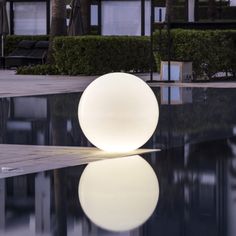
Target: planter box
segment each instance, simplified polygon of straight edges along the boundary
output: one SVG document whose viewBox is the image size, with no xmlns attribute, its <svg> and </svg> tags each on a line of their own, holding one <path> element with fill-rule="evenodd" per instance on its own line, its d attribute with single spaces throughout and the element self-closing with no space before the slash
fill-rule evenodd
<svg viewBox="0 0 236 236">
<path fill-rule="evenodd" d="M 191 82 L 193 76 L 192 75 L 192 62 L 175 61 L 171 61 L 170 66 L 171 64 L 171 79 L 172 81 L 181 82 Z M 167 81 L 168 79 L 168 62 L 166 61 L 161 61 L 161 67 L 160 76 L 160 80 L 164 80 Z"/>
</svg>

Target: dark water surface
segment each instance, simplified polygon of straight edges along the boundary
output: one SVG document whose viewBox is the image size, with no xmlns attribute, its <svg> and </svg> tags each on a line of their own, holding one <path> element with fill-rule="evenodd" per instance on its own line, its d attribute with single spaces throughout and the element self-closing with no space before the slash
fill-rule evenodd
<svg viewBox="0 0 236 236">
<path fill-rule="evenodd" d="M 157 129 L 150 140 L 143 147 L 148 148 L 161 148 L 162 151 L 137 157 L 126 158 L 93 163 L 86 166 L 79 166 L 37 173 L 4 179 L 0 179 L 0 235 L 18 236 L 37 235 L 109 235 L 140 236 L 144 235 L 163 236 L 236 236 L 236 108 L 236 89 L 218 89 L 165 87 L 153 89 L 160 104 L 160 116 Z M 9 98 L 0 98 L 0 143 L 15 144 L 81 146 L 91 146 L 80 129 L 77 116 L 77 107 L 81 94 L 65 94 L 61 95 Z"/>
</svg>

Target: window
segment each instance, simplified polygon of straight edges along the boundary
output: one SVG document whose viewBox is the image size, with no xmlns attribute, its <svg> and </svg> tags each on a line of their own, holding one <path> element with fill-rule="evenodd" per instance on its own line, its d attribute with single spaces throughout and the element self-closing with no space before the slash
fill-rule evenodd
<svg viewBox="0 0 236 236">
<path fill-rule="evenodd" d="M 46 22 L 47 18 L 46 13 L 46 2 L 14 2 L 13 8 L 14 12 L 14 34 L 19 35 L 39 35 L 46 34 Z"/>
<path fill-rule="evenodd" d="M 165 20 L 166 8 L 164 7 L 155 7 L 154 10 L 154 21 L 157 22 L 164 22 Z"/>
<path fill-rule="evenodd" d="M 102 1 L 101 6 L 101 31 L 102 35 L 141 35 L 142 20 L 141 9 L 141 1 L 135 1 Z M 145 15 L 143 24 L 145 29 L 144 31 L 145 35 L 150 35 L 150 14 L 151 10 L 150 1 L 145 1 Z"/>
<path fill-rule="evenodd" d="M 90 7 L 91 13 L 91 19 L 90 19 L 92 27 L 93 26 L 97 26 L 98 24 L 98 6 L 96 5 L 91 5 L 91 9 Z"/>
</svg>

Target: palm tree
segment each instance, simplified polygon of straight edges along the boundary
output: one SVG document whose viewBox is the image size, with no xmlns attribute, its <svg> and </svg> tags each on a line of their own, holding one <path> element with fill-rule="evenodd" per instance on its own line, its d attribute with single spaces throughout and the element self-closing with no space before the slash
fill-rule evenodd
<svg viewBox="0 0 236 236">
<path fill-rule="evenodd" d="M 80 0 L 81 6 L 81 13 L 83 25 L 84 34 L 88 34 L 90 31 L 90 0 Z"/>
<path fill-rule="evenodd" d="M 66 2 L 68 2 L 68 0 L 52 0 L 52 15 L 50 33 L 50 40 L 47 61 L 48 64 L 53 64 L 54 60 L 52 54 L 53 51 L 52 46 L 52 42 L 54 37 L 57 36 L 63 36 L 67 35 L 67 31 L 66 18 L 67 14 L 66 9 Z M 90 14 L 90 0 L 81 0 L 81 13 L 82 17 L 83 27 L 84 34 L 88 34 L 90 30 L 90 18 L 89 20 Z"/>
<path fill-rule="evenodd" d="M 58 36 L 65 35 L 67 34 L 66 19 L 66 1 L 64 0 L 52 0 L 52 16 L 51 23 L 50 36 Z"/>
<path fill-rule="evenodd" d="M 49 64 L 53 64 L 52 48 L 52 42 L 54 37 L 56 36 L 60 36 L 67 35 L 66 16 L 66 1 L 64 0 L 52 0 L 52 11 L 51 26 L 50 31 L 49 50 L 47 59 L 47 63 Z"/>
</svg>

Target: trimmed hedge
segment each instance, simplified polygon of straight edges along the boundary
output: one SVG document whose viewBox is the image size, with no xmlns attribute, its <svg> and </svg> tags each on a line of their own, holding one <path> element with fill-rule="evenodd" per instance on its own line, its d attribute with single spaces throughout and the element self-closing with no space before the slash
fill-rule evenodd
<svg viewBox="0 0 236 236">
<path fill-rule="evenodd" d="M 206 76 L 210 79 L 216 72 L 232 72 L 235 76 L 236 70 L 236 30 L 192 30 L 176 29 L 171 31 L 171 38 L 172 42 L 171 51 L 171 60 L 178 61 L 193 61 L 193 70 L 195 77 L 200 76 L 198 77 Z M 161 52 L 156 56 L 158 65 L 161 60 L 167 60 L 167 32 L 163 30 L 161 39 L 158 31 L 154 33 L 154 46 L 157 50 L 160 42 L 161 42 Z"/>
<path fill-rule="evenodd" d="M 38 41 L 47 40 L 45 41 L 49 40 L 49 36 L 47 35 L 15 35 L 9 35 L 6 37 L 5 48 L 5 54 L 7 55 L 13 51 L 17 46 L 20 41 L 25 40 L 33 40 Z"/>
<path fill-rule="evenodd" d="M 80 74 L 91 75 L 101 74 L 116 71 L 121 71 L 144 72 L 149 71 L 150 57 L 150 41 L 148 37 L 118 36 L 80 36 L 76 37 L 56 37 L 54 40 L 54 54 L 55 62 L 60 74 L 76 75 Z"/>
<path fill-rule="evenodd" d="M 76 75 L 80 74 L 91 75 L 97 75 L 115 71 L 136 72 L 148 72 L 150 64 L 150 42 L 149 37 L 141 36 L 134 37 L 132 36 L 80 36 L 76 37 L 56 37 L 54 40 L 54 49 L 55 65 L 51 66 L 47 65 L 19 68 L 17 73 L 22 74 L 59 74 Z M 236 30 L 198 30 L 172 29 L 171 34 L 172 43 L 171 50 L 171 60 L 180 61 L 193 61 L 193 66 L 194 78 L 200 77 L 201 78 L 205 77 L 212 78 L 218 72 L 230 72 L 236 74 Z M 162 30 L 162 36 L 160 40 L 159 31 L 154 33 L 154 49 L 158 49 L 161 42 L 161 49 L 160 53 L 154 53 L 158 68 L 160 64 L 160 60 L 167 60 L 167 34 L 165 30 Z M 8 47 L 11 48 L 24 38 L 38 40 L 48 39 L 48 36 L 8 36 Z"/>
<path fill-rule="evenodd" d="M 57 75 L 59 74 L 58 70 L 55 65 L 52 65 L 44 64 L 42 65 L 27 66 L 19 67 L 17 69 L 16 74 L 34 75 Z"/>
</svg>

